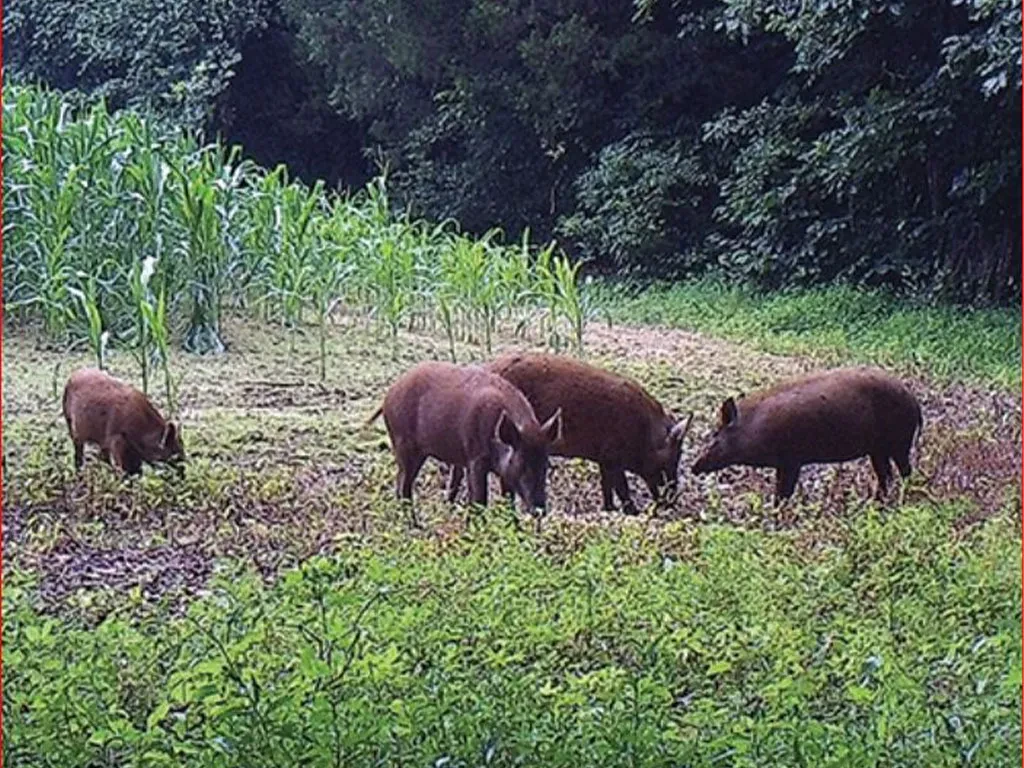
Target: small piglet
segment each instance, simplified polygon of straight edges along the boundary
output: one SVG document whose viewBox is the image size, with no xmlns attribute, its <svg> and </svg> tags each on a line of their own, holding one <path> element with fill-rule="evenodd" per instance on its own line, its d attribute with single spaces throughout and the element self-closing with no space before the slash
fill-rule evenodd
<svg viewBox="0 0 1024 768">
<path fill-rule="evenodd" d="M 398 498 L 411 499 L 414 481 L 426 458 L 431 457 L 468 472 L 471 502 L 487 504 L 487 476 L 491 471 L 500 477 L 503 487 L 519 496 L 526 511 L 543 511 L 546 507 L 546 487 L 549 447 L 561 433 L 561 413 L 556 411 L 543 425 L 538 423 L 532 408 L 521 392 L 502 378 L 476 366 L 462 366 L 441 362 L 423 362 L 408 370 L 389 388 L 381 408 L 370 418 L 371 422 L 383 414 L 398 466 L 397 491 Z"/>
<path fill-rule="evenodd" d="M 496 358 L 487 368 L 513 384 L 524 394 L 541 420 L 560 410 L 564 417 L 563 436 L 552 448 L 552 455 L 583 458 L 598 463 L 600 471 L 604 510 L 613 510 L 613 491 L 619 498 L 626 514 L 634 514 L 636 510 L 624 473 L 628 471 L 640 475 L 656 500 L 666 485 L 671 493 L 676 489 L 682 443 L 690 422 L 678 422 L 639 384 L 626 377 L 568 357 L 546 354 L 513 354 Z"/>
<path fill-rule="evenodd" d="M 74 447 L 74 463 L 77 470 L 83 465 L 83 447 L 86 442 L 98 445 L 103 459 L 120 468 L 128 475 L 140 474 L 142 463 L 170 463 L 181 476 L 184 471 L 184 453 L 179 430 L 173 422 L 165 421 L 142 392 L 98 369 L 79 369 L 70 376 L 63 393 L 63 412 Z"/>
<path fill-rule="evenodd" d="M 721 406 L 719 427 L 705 451 L 691 468 L 697 474 L 712 472 L 734 465 L 776 468 L 776 503 L 781 502 L 793 494 L 802 466 L 806 464 L 842 462 L 868 456 L 878 479 L 876 498 L 883 498 L 891 478 L 891 461 L 895 461 L 903 478 L 911 474 L 910 449 L 923 424 L 920 406 L 912 393 L 901 382 L 881 371 L 865 367 L 824 372 L 784 382 L 776 386 L 743 397 L 737 402 L 730 396 Z"/>
</svg>

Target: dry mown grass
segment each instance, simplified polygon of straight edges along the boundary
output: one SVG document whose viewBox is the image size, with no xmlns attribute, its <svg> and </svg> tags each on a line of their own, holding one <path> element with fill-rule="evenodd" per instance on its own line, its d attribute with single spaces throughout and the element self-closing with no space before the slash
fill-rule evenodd
<svg viewBox="0 0 1024 768">
<path fill-rule="evenodd" d="M 222 358 L 178 357 L 173 368 L 182 374 L 179 399 L 191 469 L 183 483 L 148 468 L 141 480 L 125 484 L 107 468 L 91 461 L 78 478 L 71 471 L 71 451 L 54 393 L 54 369 L 60 364 L 57 391 L 70 368 L 90 362 L 84 356 L 66 360 L 38 345 L 33 335 L 8 332 L 4 349 L 4 534 L 5 568 L 37 573 L 43 604 L 80 605 L 92 609 L 138 587 L 142 598 L 199 594 L 220 556 L 251 561 L 268 577 L 313 553 L 366 545 L 381 537 L 415 535 L 450 547 L 466 526 L 465 513 L 444 505 L 442 468 L 427 464 L 416 490 L 423 529 L 410 529 L 405 511 L 392 501 L 394 470 L 382 426 L 362 427 L 392 378 L 416 360 L 445 357 L 445 343 L 433 337 L 407 335 L 396 361 L 374 335 L 362 329 L 338 329 L 331 335 L 328 380 L 317 382 L 313 336 L 290 340 L 283 330 L 237 322 L 228 329 L 233 348 Z M 674 506 L 631 519 L 601 511 L 597 469 L 583 462 L 555 460 L 550 477 L 553 511 L 542 532 L 553 552 L 576 549 L 594 528 L 645 529 L 672 550 L 708 520 L 767 529 L 795 528 L 809 549 L 842 541 L 842 520 L 868 503 L 874 480 L 867 461 L 803 470 L 798 504 L 779 516 L 767 507 L 773 481 L 771 473 L 738 468 L 698 479 L 687 468 L 710 429 L 721 399 L 812 368 L 806 359 L 765 354 L 682 331 L 650 328 L 591 328 L 587 354 L 594 361 L 636 377 L 675 412 L 696 412 L 684 459 L 680 496 Z M 939 387 L 915 378 L 909 382 L 924 405 L 925 427 L 904 501 L 954 501 L 962 506 L 959 528 L 1007 509 L 1019 494 L 1021 399 L 998 391 L 961 386 Z M 111 363 L 115 374 L 133 378 L 129 359 L 116 355 Z M 459 356 L 480 358 L 482 350 L 463 346 Z M 631 483 L 640 502 L 648 501 L 640 483 Z M 527 346 L 520 341 L 505 339 L 502 348 Z"/>
</svg>

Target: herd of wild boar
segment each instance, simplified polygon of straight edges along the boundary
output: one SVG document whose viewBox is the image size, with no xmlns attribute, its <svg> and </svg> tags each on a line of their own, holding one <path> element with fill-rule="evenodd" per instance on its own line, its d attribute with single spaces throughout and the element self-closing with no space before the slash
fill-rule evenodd
<svg viewBox="0 0 1024 768">
<path fill-rule="evenodd" d="M 576 457 L 595 462 L 599 466 L 604 509 L 612 509 L 616 495 L 626 513 L 636 512 L 624 473 L 640 476 L 655 500 L 676 492 L 683 443 L 694 414 L 679 420 L 634 380 L 568 357 L 533 353 L 505 355 L 484 366 L 423 361 L 395 380 L 367 425 L 383 415 L 398 468 L 396 487 L 398 498 L 410 499 L 417 474 L 429 456 L 450 466 L 448 498 L 454 502 L 465 475 L 472 503 L 486 504 L 488 474 L 495 474 L 506 497 L 518 497 L 525 511 L 544 512 L 549 456 Z M 776 469 L 776 502 L 792 496 L 803 465 L 842 462 L 868 456 L 878 479 L 877 498 L 883 498 L 892 476 L 892 461 L 904 478 L 911 474 L 910 451 L 923 423 L 919 402 L 901 382 L 878 369 L 854 368 L 815 373 L 722 403 L 717 428 L 691 469 L 698 475 L 738 465 Z M 82 467 L 84 442 L 98 444 L 103 458 L 129 474 L 138 474 L 143 463 L 169 463 L 184 472 L 184 454 L 179 427 L 164 419 L 141 392 L 101 371 L 84 368 L 72 374 L 64 390 L 63 411 L 74 448 L 75 467 Z"/>
</svg>

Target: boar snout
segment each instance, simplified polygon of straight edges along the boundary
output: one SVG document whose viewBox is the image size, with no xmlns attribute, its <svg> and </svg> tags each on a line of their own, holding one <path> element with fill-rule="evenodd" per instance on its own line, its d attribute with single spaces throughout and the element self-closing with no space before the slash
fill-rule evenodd
<svg viewBox="0 0 1024 768">
<path fill-rule="evenodd" d="M 720 426 L 713 436 L 710 444 L 691 467 L 692 474 L 703 474 L 720 470 L 729 467 L 736 461 L 741 443 L 738 408 L 733 398 L 729 397 L 722 404 L 720 410 Z"/>
<path fill-rule="evenodd" d="M 691 468 L 691 472 L 696 475 L 704 474 L 721 470 L 730 466 L 732 462 L 726 458 L 726 452 L 720 444 L 719 439 L 716 439 L 712 444 L 694 463 Z"/>
</svg>

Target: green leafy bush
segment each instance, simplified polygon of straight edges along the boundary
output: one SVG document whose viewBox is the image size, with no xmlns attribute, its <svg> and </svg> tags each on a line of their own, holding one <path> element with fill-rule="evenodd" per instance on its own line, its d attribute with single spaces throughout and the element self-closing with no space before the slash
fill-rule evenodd
<svg viewBox="0 0 1024 768">
<path fill-rule="evenodd" d="M 6 5 L 4 19 L 5 73 L 65 90 L 78 90 L 116 105 L 155 109 L 181 126 L 207 127 L 218 98 L 228 86 L 241 57 L 242 43 L 251 35 L 265 28 L 272 4 L 267 0 L 219 0 L 173 4 L 144 0 L 100 4 L 74 0 L 14 0 Z"/>
<path fill-rule="evenodd" d="M 495 522 L 445 545 L 402 538 L 335 558 L 314 558 L 269 587 L 257 576 L 224 572 L 210 593 L 177 618 L 124 608 L 93 628 L 75 627 L 31 609 L 31 584 L 9 578 L 4 591 L 4 751 L 7 765 L 367 765 L 376 764 L 455 765 L 762 765 L 1007 764 L 1020 760 L 1021 598 L 1018 563 L 1020 541 L 1011 516 L 992 519 L 963 538 L 949 534 L 955 509 L 905 508 L 884 518 L 871 511 L 842 523 L 842 545 L 810 546 L 799 534 L 773 535 L 711 526 L 697 530 L 676 523 L 653 537 L 641 527 L 592 532 L 570 550 L 559 537 L 528 539 Z"/>
<path fill-rule="evenodd" d="M 649 137 L 632 136 L 601 149 L 594 168 L 580 175 L 575 182 L 576 205 L 575 212 L 559 220 L 558 233 L 573 243 L 584 258 L 599 261 L 610 260 L 621 272 L 639 268 L 649 274 L 685 271 L 701 264 L 694 251 L 702 242 L 710 205 L 710 176 L 701 169 L 701 158 L 684 151 L 682 141 L 656 142 Z"/>
</svg>

